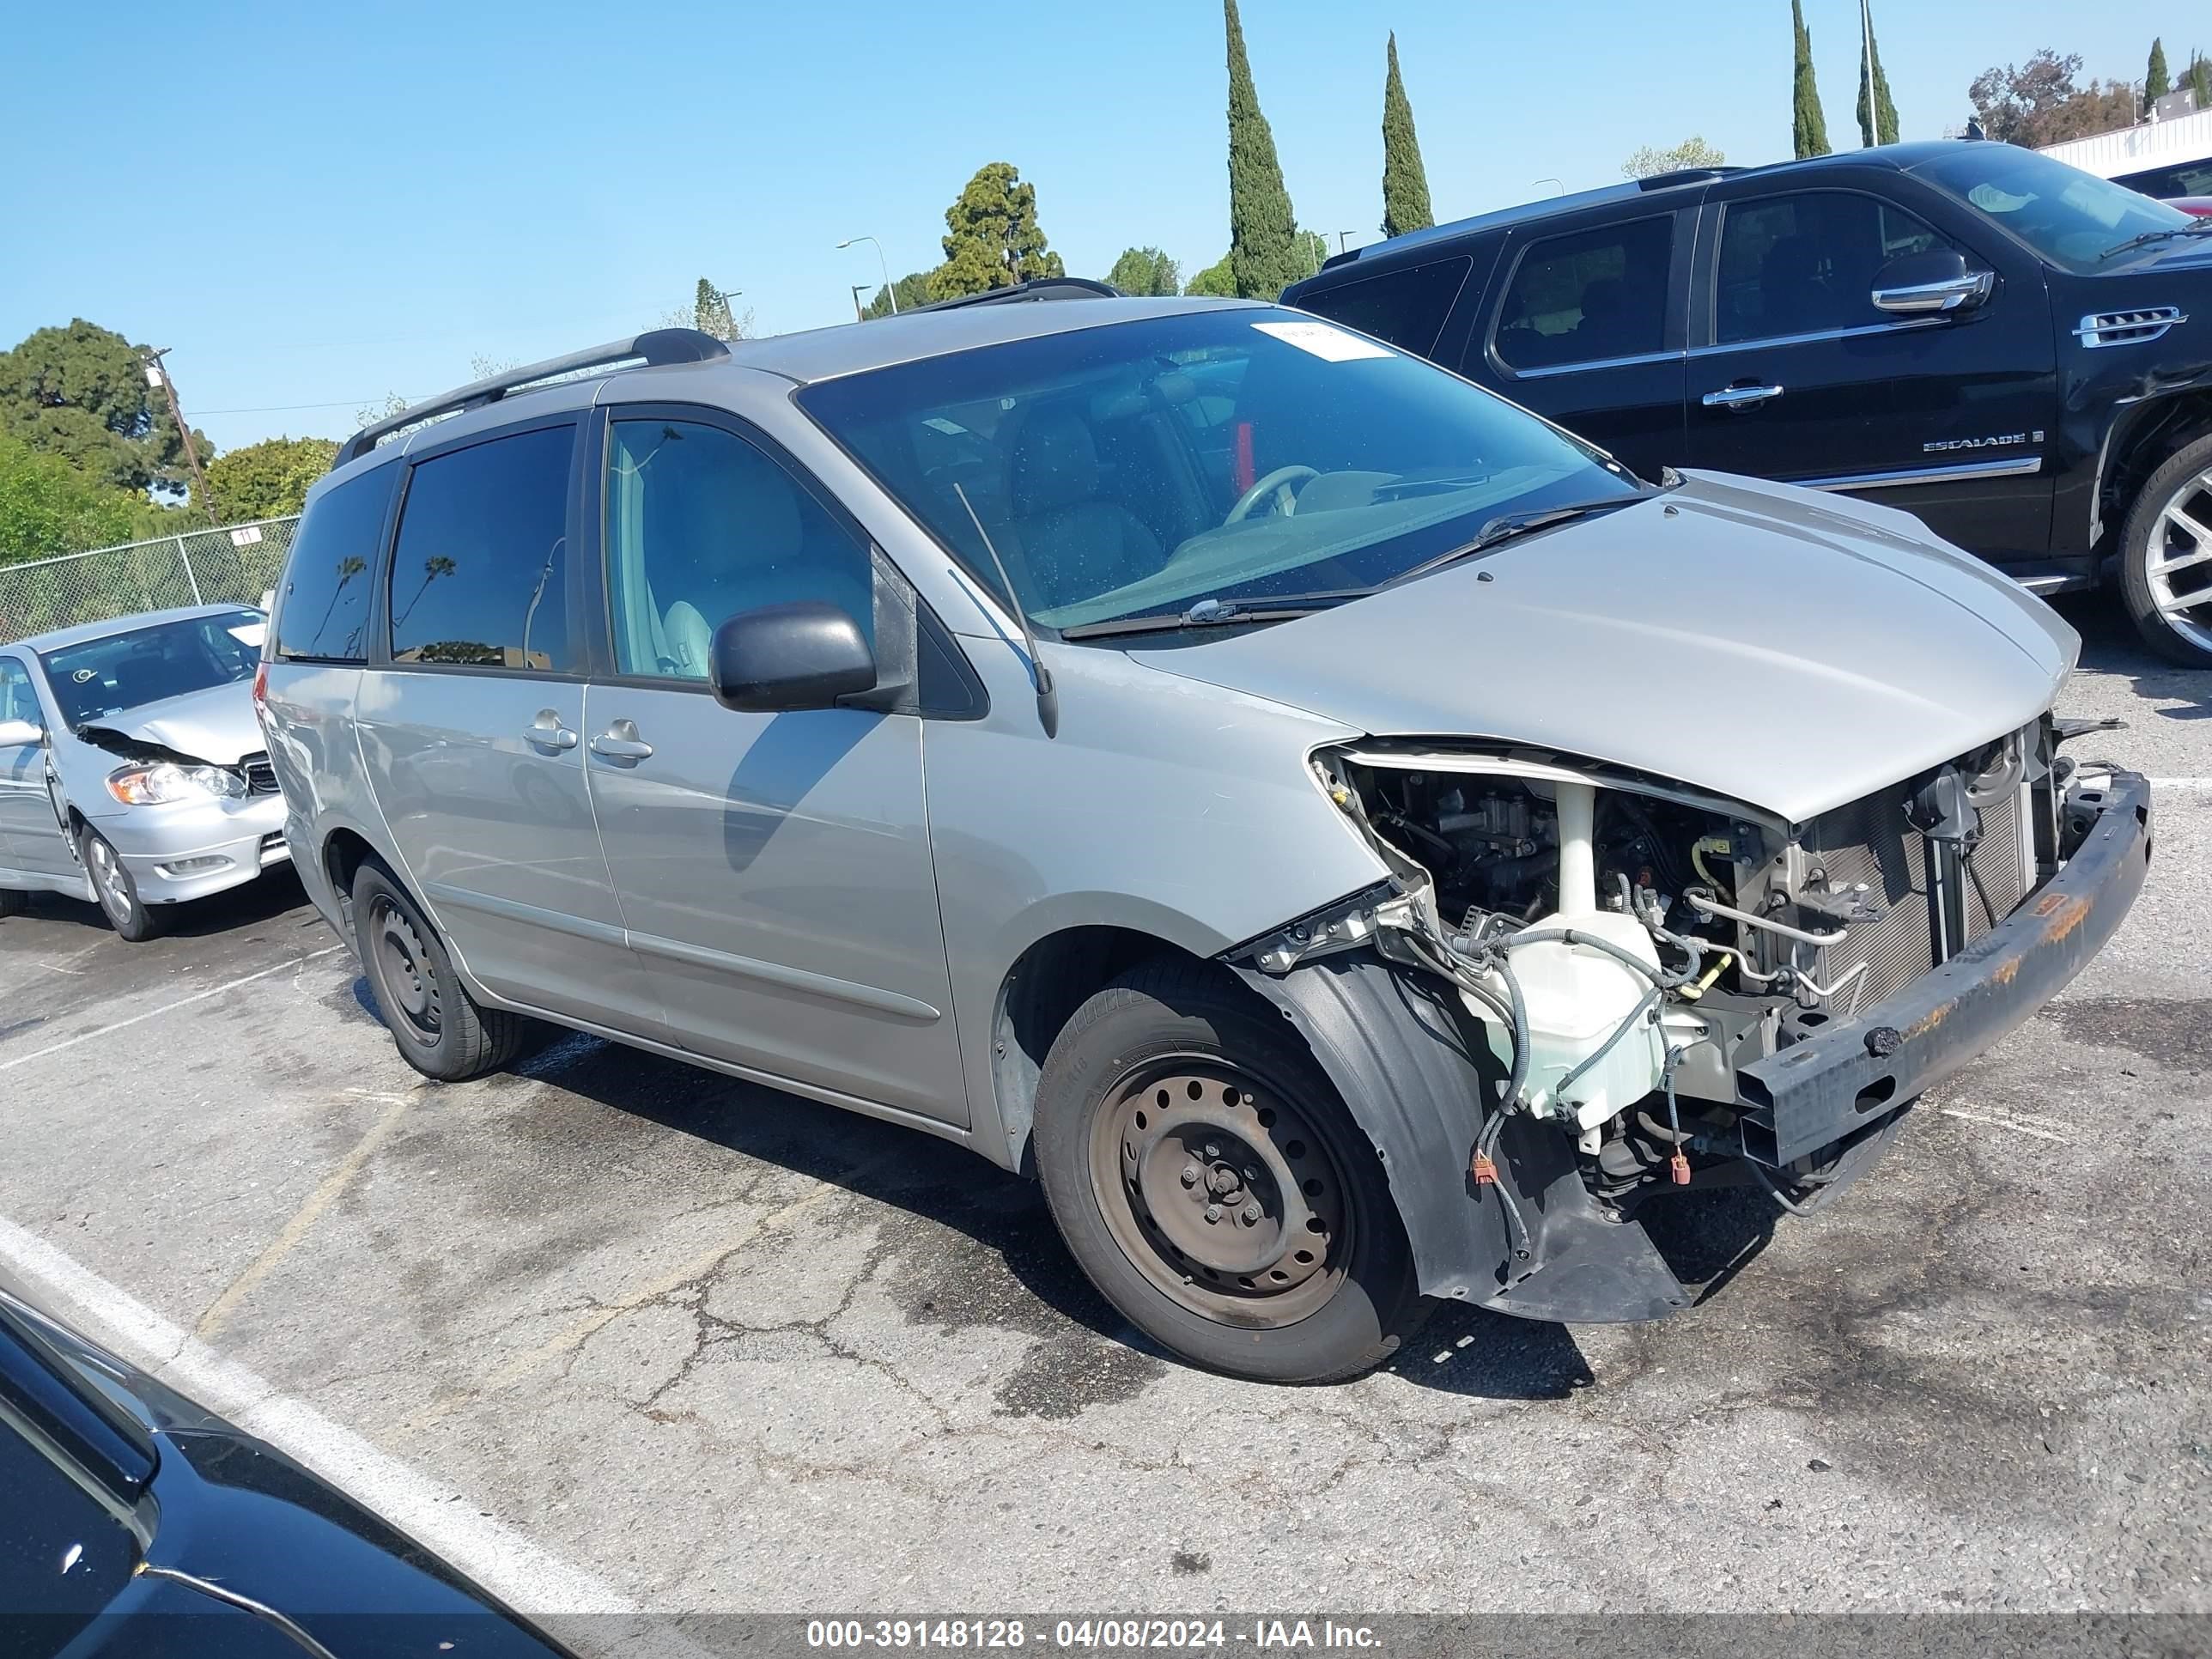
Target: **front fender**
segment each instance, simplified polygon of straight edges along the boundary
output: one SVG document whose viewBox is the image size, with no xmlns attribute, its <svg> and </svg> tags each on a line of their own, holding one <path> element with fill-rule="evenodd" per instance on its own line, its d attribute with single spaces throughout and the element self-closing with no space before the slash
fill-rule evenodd
<svg viewBox="0 0 2212 1659">
<path fill-rule="evenodd" d="M 1638 1224 L 1605 1218 L 1585 1189 L 1565 1137 L 1554 1127 L 1517 1116 L 1506 1125 L 1498 1145 L 1498 1166 L 1528 1231 L 1528 1259 L 1515 1259 L 1498 1197 L 1477 1188 L 1468 1170 L 1483 1100 L 1494 1097 L 1504 1073 L 1448 986 L 1395 968 L 1364 949 L 1311 960 L 1280 976 L 1232 963 L 1242 977 L 1297 1028 L 1381 1158 L 1413 1253 L 1421 1291 L 1526 1317 L 1573 1322 L 1625 1322 L 1663 1317 L 1692 1300 Z"/>
</svg>

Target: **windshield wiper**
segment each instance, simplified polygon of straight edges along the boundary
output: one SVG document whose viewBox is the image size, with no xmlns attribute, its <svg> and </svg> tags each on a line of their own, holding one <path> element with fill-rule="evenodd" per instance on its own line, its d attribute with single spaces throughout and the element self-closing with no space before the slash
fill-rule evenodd
<svg viewBox="0 0 2212 1659">
<path fill-rule="evenodd" d="M 1060 638 L 1072 641 L 1125 634 L 1176 631 L 1231 625 L 1255 624 L 1299 618 L 1372 591 L 1364 588 L 1267 597 L 1246 605 L 1208 596 L 1180 612 L 1155 612 L 1072 625 L 1060 630 Z"/>
<path fill-rule="evenodd" d="M 2138 234 L 2110 247 L 2099 256 L 2100 262 L 2130 250 L 2172 238 L 2200 236 L 2212 234 L 2212 221 L 2185 225 L 2163 228 Z"/>
<path fill-rule="evenodd" d="M 1639 495 L 1564 505 L 1523 513 L 1498 515 L 1486 521 L 1469 542 L 1412 566 L 1380 585 L 1376 592 L 1391 588 L 1474 555 L 1523 533 L 1560 522 L 1632 505 L 1645 497 Z"/>
</svg>

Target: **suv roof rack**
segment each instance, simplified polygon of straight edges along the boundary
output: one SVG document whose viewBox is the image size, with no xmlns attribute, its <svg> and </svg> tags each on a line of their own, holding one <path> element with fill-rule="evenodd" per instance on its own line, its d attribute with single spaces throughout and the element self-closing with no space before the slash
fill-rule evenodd
<svg viewBox="0 0 2212 1659">
<path fill-rule="evenodd" d="M 1079 299 L 1127 297 L 1122 291 L 1103 281 L 1064 276 L 1037 278 L 975 295 L 953 297 L 902 311 L 902 315 L 1012 301 L 1035 301 Z"/>
<path fill-rule="evenodd" d="M 1639 178 L 1635 182 L 1639 191 L 1650 191 L 1691 183 L 1713 180 L 1745 170 L 1742 167 L 1721 165 L 1674 169 Z"/>
<path fill-rule="evenodd" d="M 371 452 L 383 437 L 440 416 L 490 404 L 514 392 L 558 377 L 634 362 L 650 367 L 708 361 L 730 355 L 726 343 L 696 328 L 660 328 L 506 371 L 422 402 L 362 428 L 343 444 L 331 465 L 336 468 Z"/>
</svg>

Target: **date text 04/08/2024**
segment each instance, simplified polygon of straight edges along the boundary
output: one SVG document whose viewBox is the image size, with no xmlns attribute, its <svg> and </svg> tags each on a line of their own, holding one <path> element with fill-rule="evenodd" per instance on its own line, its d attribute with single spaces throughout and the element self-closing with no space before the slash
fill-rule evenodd
<svg viewBox="0 0 2212 1659">
<path fill-rule="evenodd" d="M 1312 1649 L 1371 1650 L 1380 1647 L 1380 1636 L 1370 1626 L 1328 1620 L 1260 1618 L 1247 1625 L 1216 1618 L 1110 1617 L 1057 1620 L 1051 1626 L 1049 1646 L 1070 1650 L 1199 1650 L 1237 1645 L 1266 1651 Z M 811 1620 L 806 1626 L 806 1645 L 815 1649 L 934 1649 L 945 1650 L 981 1650 L 1024 1648 L 1032 1641 L 1030 1625 L 1015 1619 L 941 1618 L 937 1619 Z M 1042 1621 L 1034 1638 L 1040 1646 L 1048 1644 Z"/>
</svg>

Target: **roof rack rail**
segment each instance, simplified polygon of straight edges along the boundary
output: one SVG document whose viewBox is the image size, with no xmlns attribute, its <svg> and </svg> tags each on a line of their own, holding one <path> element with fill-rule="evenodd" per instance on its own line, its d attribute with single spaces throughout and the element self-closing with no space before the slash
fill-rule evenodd
<svg viewBox="0 0 2212 1659">
<path fill-rule="evenodd" d="M 730 355 L 727 343 L 696 329 L 677 327 L 659 329 L 500 373 L 409 407 L 356 433 L 341 447 L 332 464 L 334 469 L 371 452 L 381 440 L 398 431 L 443 416 L 484 406 L 537 383 L 590 369 L 635 362 L 649 367 L 708 361 Z"/>
<path fill-rule="evenodd" d="M 1127 297 L 1122 291 L 1103 281 L 1064 276 L 1037 278 L 975 295 L 959 296 L 902 310 L 901 315 L 1012 301 L 1034 301 L 1105 297 Z"/>
<path fill-rule="evenodd" d="M 1674 169 L 1640 178 L 1635 181 L 1638 190 L 1648 191 L 1668 188 L 1685 184 L 1714 180 L 1746 169 L 1739 166 L 1719 165 Z"/>
</svg>

